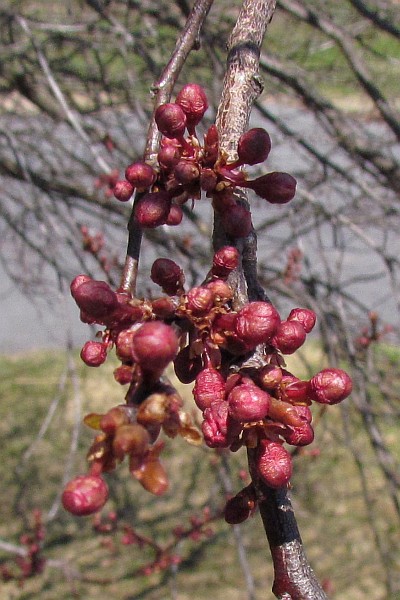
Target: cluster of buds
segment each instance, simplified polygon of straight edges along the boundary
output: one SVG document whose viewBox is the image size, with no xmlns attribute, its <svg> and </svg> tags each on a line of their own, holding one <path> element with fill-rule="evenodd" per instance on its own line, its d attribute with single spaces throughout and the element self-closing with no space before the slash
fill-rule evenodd
<svg viewBox="0 0 400 600">
<path fill-rule="evenodd" d="M 208 107 L 208 102 L 204 90 L 198 84 L 188 84 L 181 89 L 174 102 L 160 105 L 155 112 L 155 122 L 162 136 L 156 165 L 139 162 L 131 164 L 125 169 L 125 179 L 115 182 L 114 197 L 123 202 L 128 201 L 136 190 L 142 193 L 135 207 L 135 219 L 144 228 L 153 228 L 163 225 L 179 225 L 183 216 L 182 206 L 189 201 L 193 202 L 201 198 L 202 192 L 212 200 L 214 209 L 219 213 L 222 225 L 227 235 L 233 238 L 248 236 L 252 226 L 250 211 L 235 199 L 234 193 L 237 186 L 251 189 L 260 197 L 273 204 L 285 204 L 295 196 L 296 181 L 290 174 L 281 172 L 273 172 L 251 180 L 241 167 L 263 163 L 267 158 L 271 149 L 271 141 L 268 133 L 263 128 L 252 128 L 240 137 L 237 148 L 237 160 L 227 163 L 227 156 L 219 150 L 218 132 L 215 124 L 208 127 L 202 144 L 196 133 L 196 127 L 202 119 Z"/>
</svg>

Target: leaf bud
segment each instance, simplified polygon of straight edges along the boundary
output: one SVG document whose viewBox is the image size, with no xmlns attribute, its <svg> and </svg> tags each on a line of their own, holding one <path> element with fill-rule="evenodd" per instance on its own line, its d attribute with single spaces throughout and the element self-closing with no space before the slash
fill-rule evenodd
<svg viewBox="0 0 400 600">
<path fill-rule="evenodd" d="M 140 190 L 144 190 L 152 186 L 156 180 L 157 174 L 155 170 L 151 166 L 144 162 L 136 162 L 128 166 L 125 171 L 125 176 L 128 182 L 135 188 Z"/>
<path fill-rule="evenodd" d="M 267 416 L 270 403 L 270 397 L 268 393 L 262 390 L 256 385 L 247 383 L 243 383 L 233 388 L 228 397 L 229 411 L 230 416 L 236 420 L 242 422 L 248 422 L 257 421 Z"/>
<path fill-rule="evenodd" d="M 167 138 L 181 138 L 185 131 L 187 119 L 183 109 L 177 103 L 167 103 L 159 106 L 155 113 L 155 121 L 160 132 Z"/>
<path fill-rule="evenodd" d="M 296 321 L 300 323 L 303 327 L 306 333 L 310 333 L 314 327 L 316 322 L 316 314 L 312 310 L 304 308 L 295 308 L 291 310 L 291 311 L 287 319 L 289 321 Z"/>
<path fill-rule="evenodd" d="M 104 505 L 108 498 L 108 486 L 101 477 L 92 475 L 79 476 L 71 480 L 65 487 L 62 496 L 62 503 L 65 509 L 74 515 L 79 516 L 84 516 L 92 514 L 100 510 Z"/>
<path fill-rule="evenodd" d="M 133 339 L 133 343 L 132 354 L 134 359 L 143 369 L 151 371 L 157 371 L 162 370 L 175 358 L 180 344 L 173 328 L 159 321 L 154 321 L 145 323 L 137 330 Z"/>
<path fill-rule="evenodd" d="M 269 342 L 275 333 L 280 323 L 280 317 L 273 305 L 267 302 L 259 301 L 254 301 L 244 306 L 237 314 L 235 326 L 236 332 L 239 338 L 253 347 L 261 343 L 265 343 Z"/>
<path fill-rule="evenodd" d="M 276 489 L 287 485 L 290 479 L 292 472 L 292 461 L 289 452 L 283 447 L 281 443 L 275 442 L 268 439 L 261 439 L 257 451 L 257 470 L 263 481 L 270 487 Z"/>
<path fill-rule="evenodd" d="M 302 346 L 306 338 L 306 333 L 302 325 L 297 321 L 281 321 L 272 339 L 272 344 L 285 355 L 293 354 L 296 350 Z"/>
<path fill-rule="evenodd" d="M 327 368 L 314 375 L 310 381 L 310 398 L 315 401 L 324 404 L 337 404 L 349 396 L 352 390 L 352 381 L 348 374 L 343 370 L 335 368 Z"/>
<path fill-rule="evenodd" d="M 241 523 L 247 519 L 253 512 L 257 504 L 255 492 L 252 483 L 227 501 L 224 511 L 224 517 L 226 522 L 233 525 Z"/>
<path fill-rule="evenodd" d="M 84 345 L 81 351 L 80 356 L 83 362 L 88 366 L 93 367 L 97 367 L 104 363 L 107 357 L 107 344 L 99 342 L 93 341 L 87 341 Z"/>
<path fill-rule="evenodd" d="M 170 211 L 171 201 L 168 193 L 164 191 L 158 191 L 160 192 L 147 193 L 139 200 L 136 206 L 135 217 L 138 223 L 145 228 L 155 228 L 166 223 Z"/>
</svg>

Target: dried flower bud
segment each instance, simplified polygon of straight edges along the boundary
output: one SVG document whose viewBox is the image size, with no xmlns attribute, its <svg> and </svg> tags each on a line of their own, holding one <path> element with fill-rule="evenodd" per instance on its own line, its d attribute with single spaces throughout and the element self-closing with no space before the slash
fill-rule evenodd
<svg viewBox="0 0 400 600">
<path fill-rule="evenodd" d="M 239 204 L 237 204 L 226 210 L 220 214 L 221 223 L 224 230 L 227 235 L 228 236 L 235 239 L 237 238 L 246 237 L 250 232 L 252 228 L 251 213 L 246 207 Z"/>
<path fill-rule="evenodd" d="M 214 298 L 212 291 L 206 287 L 199 286 L 197 287 L 193 287 L 187 294 L 186 308 L 191 311 L 194 316 L 203 316 L 207 314 L 213 306 L 213 302 Z"/>
<path fill-rule="evenodd" d="M 176 226 L 180 224 L 183 218 L 183 211 L 181 207 L 177 204 L 173 203 L 170 208 L 167 219 L 166 224 L 169 226 Z"/>
<path fill-rule="evenodd" d="M 271 397 L 270 401 L 270 405 L 268 413 L 268 417 L 273 420 L 287 426 L 294 427 L 301 427 L 305 420 L 297 410 L 297 407 L 287 402 Z"/>
<path fill-rule="evenodd" d="M 238 494 L 227 501 L 224 511 L 224 517 L 226 522 L 233 525 L 243 522 L 251 515 L 255 508 L 257 503 L 255 492 L 252 484 L 249 485 L 238 493 Z"/>
<path fill-rule="evenodd" d="M 306 338 L 306 333 L 302 325 L 297 321 L 282 321 L 279 325 L 272 339 L 272 344 L 284 354 L 293 354 L 296 350 L 302 346 Z"/>
<path fill-rule="evenodd" d="M 198 166 L 194 162 L 185 160 L 181 160 L 176 165 L 173 172 L 175 177 L 178 182 L 184 185 L 189 185 L 195 182 L 199 179 L 200 172 Z"/>
<path fill-rule="evenodd" d="M 93 367 L 97 367 L 104 363 L 107 357 L 107 344 L 99 342 L 93 341 L 86 342 L 81 351 L 80 356 L 83 362 L 88 366 Z"/>
<path fill-rule="evenodd" d="M 212 401 L 223 401 L 225 396 L 225 381 L 221 374 L 215 369 L 211 367 L 206 367 L 197 376 L 195 385 L 193 389 L 193 395 L 196 404 L 201 411 L 205 411 L 205 409 L 210 407 Z"/>
<path fill-rule="evenodd" d="M 259 445 L 257 452 L 257 469 L 259 474 L 263 480 L 268 486 L 276 489 L 287 485 L 290 479 L 292 472 L 292 463 L 290 455 L 281 443 L 274 442 L 268 439 L 261 439 Z"/>
<path fill-rule="evenodd" d="M 161 462 L 157 459 L 153 459 L 146 461 L 138 468 L 136 468 L 136 461 L 134 456 L 131 460 L 132 468 L 130 468 L 131 473 L 136 477 L 144 489 L 155 495 L 159 496 L 165 493 L 168 488 L 168 480 L 166 472 Z"/>
<path fill-rule="evenodd" d="M 159 106 L 155 113 L 155 121 L 160 132 L 167 138 L 181 138 L 185 131 L 187 119 L 185 114 L 180 105 L 173 103 L 167 103 Z"/>
<path fill-rule="evenodd" d="M 254 190 L 257 195 L 262 198 L 273 204 L 285 204 L 294 198 L 296 190 L 296 181 L 292 176 L 287 173 L 279 172 L 273 172 L 262 176 L 254 180 L 247 182 L 246 186 Z"/>
<path fill-rule="evenodd" d="M 262 128 L 253 128 L 246 132 L 240 137 L 237 150 L 239 159 L 238 163 L 241 164 L 253 165 L 261 163 L 265 161 L 271 149 L 271 140 L 269 134 Z"/>
<path fill-rule="evenodd" d="M 270 403 L 270 397 L 268 393 L 262 390 L 254 384 L 244 383 L 233 388 L 228 397 L 229 411 L 230 416 L 236 420 L 242 422 L 248 422 L 257 421 L 267 416 Z"/>
<path fill-rule="evenodd" d="M 136 456 L 143 456 L 146 452 L 148 448 L 150 440 L 150 436 L 143 426 L 135 423 L 131 424 L 122 425 L 117 428 L 112 442 L 113 454 L 117 459 L 122 460 L 127 455 L 133 454 Z"/>
<path fill-rule="evenodd" d="M 118 200 L 122 202 L 127 202 L 131 198 L 134 191 L 134 188 L 130 182 L 125 180 L 120 180 L 116 182 L 113 191 L 114 197 Z"/>
<path fill-rule="evenodd" d="M 276 365 L 268 364 L 263 367 L 258 371 L 257 376 L 257 381 L 260 386 L 264 389 L 271 390 L 276 388 L 280 385 L 283 376 L 282 371 L 280 367 Z"/>
<path fill-rule="evenodd" d="M 316 374 L 310 381 L 310 398 L 322 404 L 337 404 L 349 396 L 352 390 L 352 381 L 348 374 L 344 370 L 333 368 L 327 368 Z"/>
<path fill-rule="evenodd" d="M 216 279 L 206 284 L 207 289 L 208 289 L 213 293 L 214 303 L 224 303 L 232 299 L 233 295 L 232 288 L 226 282 L 221 279 Z"/>
<path fill-rule="evenodd" d="M 167 192 L 163 191 L 148 193 L 141 198 L 137 204 L 135 212 L 135 218 L 140 225 L 145 228 L 154 228 L 166 223 L 170 211 L 171 201 Z"/>
<path fill-rule="evenodd" d="M 208 101 L 204 89 L 198 84 L 191 83 L 184 86 L 178 94 L 175 101 L 182 109 L 186 115 L 188 128 L 193 135 L 193 129 L 202 119 L 208 107 Z"/>
<path fill-rule="evenodd" d="M 314 326 L 316 321 L 316 314 L 312 310 L 304 308 L 295 308 L 291 310 L 291 311 L 287 319 L 289 321 L 296 321 L 300 323 L 303 327 L 306 333 L 310 333 Z"/>
<path fill-rule="evenodd" d="M 117 428 L 121 426 L 129 423 L 129 415 L 125 407 L 116 406 L 111 409 L 105 414 L 102 417 L 100 421 L 100 429 L 105 433 L 110 434 L 114 434 Z"/>
<path fill-rule="evenodd" d="M 214 254 L 212 266 L 212 274 L 223 279 L 227 278 L 230 272 L 237 268 L 239 261 L 239 252 L 235 247 L 231 246 L 224 246 Z"/>
<path fill-rule="evenodd" d="M 89 279 L 89 280 L 82 283 L 74 290 L 74 298 L 79 308 L 90 317 L 99 318 L 105 317 L 114 311 L 118 306 L 118 300 L 117 296 L 106 282 Z"/>
<path fill-rule="evenodd" d="M 182 383 L 187 384 L 193 382 L 197 376 L 203 368 L 201 357 L 196 354 L 193 358 L 191 355 L 191 350 L 190 346 L 186 346 L 180 351 L 175 359 L 174 363 L 174 367 L 175 373 L 177 377 Z"/>
<path fill-rule="evenodd" d="M 144 370 L 155 371 L 163 370 L 175 357 L 178 351 L 179 343 L 178 339 L 172 327 L 156 320 L 152 322 L 144 323 L 136 332 L 133 341 L 132 355 L 134 359 Z"/>
<path fill-rule="evenodd" d="M 150 276 L 153 282 L 160 286 L 164 292 L 170 295 L 176 295 L 182 288 L 185 280 L 183 270 L 173 261 L 166 258 L 160 258 L 155 260 L 151 268 L 151 272 Z"/>
<path fill-rule="evenodd" d="M 157 174 L 153 168 L 146 163 L 142 162 L 136 162 L 128 166 L 125 171 L 125 176 L 128 182 L 135 188 L 140 190 L 144 190 L 152 186 L 156 180 Z"/>
<path fill-rule="evenodd" d="M 62 503 L 65 509 L 74 515 L 79 516 L 84 516 L 92 514 L 100 510 L 104 505 L 108 498 L 108 486 L 101 477 L 92 475 L 79 476 L 70 481 L 65 487 L 62 496 Z"/>
<path fill-rule="evenodd" d="M 269 342 L 275 333 L 280 322 L 280 317 L 273 305 L 267 302 L 257 301 L 246 305 L 238 312 L 235 325 L 236 332 L 239 338 L 253 347 L 261 343 L 265 343 Z"/>
</svg>

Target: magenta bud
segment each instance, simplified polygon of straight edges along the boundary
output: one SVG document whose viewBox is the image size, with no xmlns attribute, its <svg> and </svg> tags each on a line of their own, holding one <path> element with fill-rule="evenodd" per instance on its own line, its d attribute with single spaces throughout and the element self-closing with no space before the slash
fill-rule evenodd
<svg viewBox="0 0 400 600">
<path fill-rule="evenodd" d="M 276 489 L 287 485 L 290 479 L 292 472 L 292 463 L 290 454 L 280 443 L 274 442 L 268 439 L 261 439 L 259 445 L 257 452 L 257 469 L 259 474 L 265 483 L 270 487 Z"/>
<path fill-rule="evenodd" d="M 236 420 L 242 422 L 248 422 L 257 421 L 267 416 L 270 403 L 270 395 L 255 385 L 244 383 L 233 388 L 228 397 L 229 411 L 230 416 Z"/>
<path fill-rule="evenodd" d="M 167 219 L 166 224 L 169 226 L 176 226 L 180 224 L 183 218 L 183 212 L 182 207 L 178 205 L 173 203 L 170 208 Z"/>
<path fill-rule="evenodd" d="M 153 168 L 149 165 L 143 162 L 137 162 L 128 166 L 125 171 L 125 176 L 128 182 L 135 188 L 142 190 L 146 189 L 152 186 L 156 179 L 157 175 Z"/>
<path fill-rule="evenodd" d="M 311 425 L 306 420 L 301 426 L 293 427 L 287 427 L 286 431 L 282 432 L 281 433 L 287 443 L 294 446 L 304 446 L 308 445 L 312 443 L 314 439 L 314 431 Z"/>
<path fill-rule="evenodd" d="M 72 281 L 70 285 L 70 289 L 72 297 L 75 298 L 75 294 L 77 289 L 79 288 L 82 283 L 85 283 L 92 280 L 93 279 L 89 276 L 84 274 L 80 274 L 75 277 Z"/>
<path fill-rule="evenodd" d="M 181 138 L 185 131 L 187 119 L 183 109 L 178 104 L 172 103 L 167 103 L 159 106 L 155 113 L 155 121 L 160 132 L 167 138 Z"/>
<path fill-rule="evenodd" d="M 163 168 L 169 171 L 173 169 L 176 166 L 180 159 L 180 154 L 178 148 L 172 145 L 168 145 L 170 146 L 161 147 L 159 151 L 157 156 L 159 165 Z"/>
<path fill-rule="evenodd" d="M 271 140 L 269 134 L 262 128 L 253 128 L 246 132 L 240 137 L 237 150 L 239 159 L 238 163 L 241 164 L 253 165 L 261 163 L 265 161 L 271 149 Z"/>
<path fill-rule="evenodd" d="M 174 175 L 177 181 L 183 185 L 187 185 L 191 184 L 195 182 L 199 179 L 200 172 L 198 167 L 195 163 L 191 161 L 182 160 L 177 163 L 174 169 Z"/>
<path fill-rule="evenodd" d="M 80 356 L 83 362 L 88 366 L 97 367 L 104 363 L 107 357 L 107 344 L 99 342 L 93 341 L 86 342 L 81 351 Z"/>
<path fill-rule="evenodd" d="M 106 282 L 102 281 L 98 281 L 90 279 L 84 282 L 74 290 L 74 298 L 79 308 L 90 317 L 99 318 L 104 318 L 118 308 L 118 300 L 117 296 Z"/>
<path fill-rule="evenodd" d="M 212 266 L 212 274 L 223 279 L 228 277 L 229 273 L 235 269 L 236 269 L 239 263 L 239 254 L 238 250 L 234 247 L 230 246 L 225 246 L 219 250 L 214 254 Z"/>
<path fill-rule="evenodd" d="M 252 181 L 248 181 L 246 186 L 254 190 L 257 195 L 272 204 L 285 204 L 294 198 L 296 190 L 296 181 L 292 176 L 287 173 L 281 172 L 273 172 L 262 176 Z"/>
<path fill-rule="evenodd" d="M 215 448 L 219 447 L 224 448 L 229 447 L 233 440 L 241 431 L 241 426 L 238 422 L 231 419 L 228 410 L 228 403 L 225 401 L 212 401 L 210 407 L 206 408 L 203 414 L 204 416 L 204 420 L 202 424 L 202 430 L 206 444 L 210 447 Z"/>
<path fill-rule="evenodd" d="M 211 290 L 206 287 L 199 286 L 193 288 L 188 292 L 187 297 L 186 308 L 195 316 L 203 316 L 207 314 L 213 306 L 214 296 Z"/>
<path fill-rule="evenodd" d="M 171 203 L 168 193 L 164 191 L 158 191 L 160 192 L 147 193 L 141 198 L 137 204 L 135 212 L 135 218 L 140 225 L 145 228 L 155 228 L 166 223 L 169 215 Z"/>
<path fill-rule="evenodd" d="M 314 327 L 316 322 L 316 314 L 312 310 L 304 308 L 295 308 L 291 310 L 291 311 L 287 319 L 289 321 L 296 321 L 300 323 L 303 327 L 306 333 L 310 333 Z"/>
<path fill-rule="evenodd" d="M 334 368 L 327 368 L 316 374 L 310 381 L 310 386 L 309 395 L 311 399 L 323 404 L 337 404 L 349 396 L 352 390 L 352 380 L 346 372 L 340 369 Z"/>
<path fill-rule="evenodd" d="M 280 317 L 273 305 L 267 302 L 257 301 L 246 305 L 238 312 L 235 325 L 236 332 L 239 338 L 247 344 L 253 347 L 261 343 L 265 343 L 269 342 L 275 333 L 280 323 Z"/>
<path fill-rule="evenodd" d="M 65 509 L 74 515 L 79 516 L 84 516 L 92 514 L 99 511 L 104 505 L 108 498 L 108 486 L 101 477 L 92 475 L 79 476 L 70 481 L 65 487 L 62 496 L 62 503 Z"/>
<path fill-rule="evenodd" d="M 182 109 L 186 115 L 188 127 L 191 129 L 199 123 L 204 115 L 208 107 L 208 101 L 204 89 L 198 84 L 191 83 L 184 86 L 178 94 L 175 101 Z"/>
<path fill-rule="evenodd" d="M 136 331 L 132 344 L 132 354 L 135 361 L 144 369 L 150 371 L 156 371 L 163 370 L 175 357 L 179 348 L 179 342 L 177 337 L 173 328 L 159 321 L 154 321 L 145 323 Z"/>
<path fill-rule="evenodd" d="M 160 286 L 164 292 L 170 295 L 174 295 L 182 289 L 185 279 L 182 269 L 172 260 L 165 258 L 160 258 L 155 260 L 151 268 L 151 272 L 150 276 L 153 282 Z"/>
<path fill-rule="evenodd" d="M 276 331 L 272 340 L 273 345 L 284 354 L 293 354 L 296 350 L 302 346 L 306 338 L 306 333 L 302 325 L 296 321 L 281 321 Z"/>
<path fill-rule="evenodd" d="M 246 207 L 239 204 L 236 204 L 225 210 L 220 214 L 221 224 L 226 234 L 230 237 L 235 239 L 245 237 L 249 234 L 252 228 L 251 213 Z"/>
<path fill-rule="evenodd" d="M 124 180 L 120 180 L 116 182 L 113 191 L 114 197 L 118 200 L 122 202 L 127 202 L 131 198 L 134 191 L 134 187 L 132 185 L 129 181 Z"/>
<path fill-rule="evenodd" d="M 225 381 L 221 374 L 215 369 L 211 367 L 205 368 L 197 375 L 195 385 L 193 389 L 193 394 L 195 402 L 199 409 L 203 411 L 211 406 L 211 401 L 223 401 L 225 396 Z"/>
</svg>

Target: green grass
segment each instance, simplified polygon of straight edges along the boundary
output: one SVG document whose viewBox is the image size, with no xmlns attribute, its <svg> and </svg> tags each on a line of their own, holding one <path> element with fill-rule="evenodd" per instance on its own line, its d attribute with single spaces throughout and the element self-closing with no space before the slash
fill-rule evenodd
<svg viewBox="0 0 400 600">
<path fill-rule="evenodd" d="M 308 556 L 319 578 L 332 581 L 335 590 L 329 595 L 332 600 L 388 600 L 384 585 L 384 570 L 376 549 L 369 511 L 373 513 L 374 523 L 394 565 L 399 561 L 395 515 L 383 479 L 353 403 L 349 401 L 345 406 L 330 407 L 327 411 L 315 411 L 316 437 L 315 444 L 296 455 L 292 483 L 292 497 Z M 13 580 L 2 585 L 2 600 L 38 599 L 45 600 L 84 598 L 88 600 L 111 597 L 115 600 L 148 599 L 152 600 L 221 599 L 245 600 L 246 591 L 231 528 L 221 520 L 213 524 L 213 536 L 196 541 L 184 540 L 179 548 L 183 561 L 175 575 L 169 570 L 146 577 L 137 574 L 137 569 L 152 558 L 149 549 L 121 545 L 119 534 L 105 545 L 106 535 L 93 534 L 91 519 L 74 519 L 61 509 L 48 526 L 43 555 L 54 561 L 62 561 L 81 574 L 82 579 L 69 580 L 60 568 L 49 566 L 43 575 L 27 580 L 21 589 Z M 3 458 L 0 467 L 0 540 L 17 543 L 35 506 L 47 512 L 57 496 L 68 457 L 75 412 L 74 387 L 69 379 L 61 393 L 58 386 L 68 358 L 64 353 L 38 353 L 0 358 L 1 393 L 0 408 L 0 428 Z M 167 543 L 175 525 L 188 526 L 190 516 L 201 514 L 204 504 L 215 510 L 222 508 L 223 498 L 218 473 L 221 458 L 212 451 L 189 446 L 181 439 L 167 440 L 164 459 L 171 481 L 170 490 L 161 498 L 152 497 L 130 478 L 125 463 L 108 478 L 112 496 L 106 508 L 117 510 L 121 520 L 161 543 Z M 102 412 L 122 401 L 123 391 L 112 379 L 113 361 L 99 369 L 89 369 L 80 365 L 77 354 L 75 358 L 83 412 Z M 242 534 L 255 580 L 257 600 L 271 600 L 272 571 L 268 551 L 259 516 L 255 516 L 242 526 Z M 290 369 L 303 376 L 322 367 L 319 344 L 312 342 L 302 359 L 288 361 Z M 43 439 L 37 443 L 28 461 L 21 460 L 38 433 L 52 400 L 58 392 L 60 397 L 53 419 Z M 85 470 L 85 454 L 92 438 L 91 432 L 82 427 L 78 454 L 73 460 L 71 476 Z M 229 456 L 234 490 L 244 487 L 238 472 L 246 465 L 243 452 Z M 363 457 L 371 506 L 365 505 L 358 468 L 351 449 Z M 399 350 L 383 345 L 378 351 L 383 363 L 399 359 Z M 10 555 L 0 550 L 0 562 L 10 561 Z M 344 422 L 352 434 L 349 439 L 344 429 Z M 391 423 L 391 434 L 396 433 L 397 424 Z M 191 411 L 190 390 L 187 394 L 188 407 Z M 398 436 L 393 436 L 393 444 L 399 446 Z"/>
</svg>

